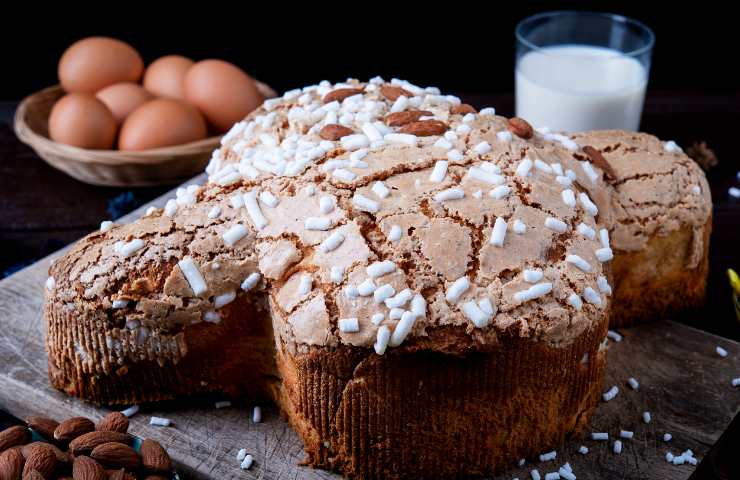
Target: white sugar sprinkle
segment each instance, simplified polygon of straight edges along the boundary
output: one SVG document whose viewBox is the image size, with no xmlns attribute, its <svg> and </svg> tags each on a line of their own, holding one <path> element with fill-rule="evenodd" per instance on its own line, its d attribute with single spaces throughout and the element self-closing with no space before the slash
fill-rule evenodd
<svg viewBox="0 0 740 480">
<path fill-rule="evenodd" d="M 434 147 L 441 148 L 445 150 L 448 150 L 452 148 L 452 143 L 444 137 L 440 137 L 433 145 Z"/>
<path fill-rule="evenodd" d="M 534 469 L 530 471 L 530 473 L 532 480 L 541 480 L 541 477 L 538 471 L 539 470 Z"/>
<path fill-rule="evenodd" d="M 188 256 L 177 262 L 182 272 L 190 286 L 193 292 L 196 296 L 200 296 L 207 291 L 207 285 L 195 262 L 191 257 Z"/>
<path fill-rule="evenodd" d="M 364 196 L 358 193 L 355 193 L 352 200 L 354 206 L 360 210 L 365 211 L 371 213 L 375 213 L 379 211 L 380 207 L 379 203 Z"/>
<path fill-rule="evenodd" d="M 728 356 L 728 352 L 723 348 L 721 346 L 717 346 L 715 350 L 718 355 L 723 358 Z"/>
<path fill-rule="evenodd" d="M 397 133 L 390 133 L 385 135 L 384 136 L 384 140 L 389 143 L 394 144 L 399 144 L 403 145 L 416 146 L 418 142 L 418 137 L 414 135 L 409 134 Z"/>
<path fill-rule="evenodd" d="M 241 283 L 240 288 L 245 291 L 249 291 L 255 287 L 259 282 L 261 278 L 261 274 L 257 272 L 253 272 Z"/>
<path fill-rule="evenodd" d="M 465 276 L 463 276 L 454 281 L 447 290 L 446 295 L 446 301 L 453 303 L 457 302 L 462 295 L 466 292 L 470 285 L 469 279 Z"/>
<path fill-rule="evenodd" d="M 336 203 L 335 197 L 331 196 L 322 196 L 319 200 L 319 208 L 322 214 L 329 214 L 334 210 Z"/>
<path fill-rule="evenodd" d="M 490 315 L 483 311 L 479 306 L 479 305 L 472 301 L 467 301 L 462 306 L 462 311 L 465 317 L 469 319 L 478 328 L 483 328 L 488 325 L 490 319 Z"/>
<path fill-rule="evenodd" d="M 437 193 L 434 197 L 434 200 L 438 202 L 460 199 L 464 198 L 464 192 L 461 188 L 453 187 L 455 188 L 450 188 Z"/>
<path fill-rule="evenodd" d="M 167 216 L 172 217 L 176 214 L 178 207 L 177 203 L 175 199 L 171 199 L 166 202 L 166 204 L 164 210 L 164 214 Z"/>
<path fill-rule="evenodd" d="M 390 345 L 395 347 L 400 345 L 408 335 L 413 327 L 417 317 L 413 312 L 405 311 L 400 320 L 396 325 L 389 342 Z"/>
<path fill-rule="evenodd" d="M 527 228 L 525 223 L 519 219 L 515 219 L 512 229 L 513 229 L 514 233 L 518 234 L 522 234 L 526 233 Z"/>
<path fill-rule="evenodd" d="M 307 274 L 302 276 L 299 283 L 298 292 L 297 292 L 299 296 L 306 295 L 311 292 L 312 288 L 312 279 L 310 275 Z"/>
<path fill-rule="evenodd" d="M 565 261 L 575 266 L 579 269 L 584 272 L 590 272 L 592 268 L 588 262 L 578 255 L 571 254 L 566 256 Z"/>
<path fill-rule="evenodd" d="M 516 173 L 518 176 L 525 177 L 529 175 L 533 164 L 532 160 L 528 158 L 524 158 L 524 159 L 520 161 L 516 168 Z"/>
<path fill-rule="evenodd" d="M 100 232 L 106 232 L 110 230 L 111 230 L 114 225 L 115 224 L 111 221 L 102 221 L 100 225 Z"/>
<path fill-rule="evenodd" d="M 607 230 L 603 228 L 599 230 L 599 235 L 602 246 L 602 247 L 606 248 L 610 248 L 609 234 Z"/>
<path fill-rule="evenodd" d="M 339 319 L 339 328 L 340 332 L 345 333 L 354 333 L 359 332 L 359 324 L 358 319 L 353 317 L 354 318 L 343 318 Z"/>
<path fill-rule="evenodd" d="M 373 278 L 375 278 L 394 272 L 396 269 L 396 264 L 389 260 L 384 260 L 386 261 L 375 262 L 369 265 L 366 269 L 367 275 Z"/>
<path fill-rule="evenodd" d="M 244 206 L 244 198 L 243 198 L 241 193 L 236 193 L 229 198 L 229 203 L 231 204 L 231 208 L 238 210 Z"/>
<path fill-rule="evenodd" d="M 262 420 L 262 414 L 261 407 L 257 406 L 256 405 L 253 409 L 252 418 L 253 423 L 260 423 Z"/>
<path fill-rule="evenodd" d="M 222 210 L 220 206 L 213 206 L 209 211 L 207 215 L 209 219 L 214 219 L 220 216 Z"/>
<path fill-rule="evenodd" d="M 511 190 L 510 186 L 504 185 L 499 185 L 490 191 L 489 195 L 496 200 L 500 200 L 506 198 L 510 194 Z"/>
<path fill-rule="evenodd" d="M 740 386 L 740 377 L 736 377 L 738 378 L 733 378 L 731 382 L 731 385 L 734 387 Z"/>
<path fill-rule="evenodd" d="M 642 416 L 643 420 L 644 423 L 648 424 L 651 422 L 652 418 L 651 419 L 651 414 L 649 411 L 645 411 Z"/>
<path fill-rule="evenodd" d="M 572 181 L 569 177 L 561 175 L 557 175 L 555 179 L 557 183 L 565 187 L 568 187 L 572 185 Z"/>
<path fill-rule="evenodd" d="M 487 107 L 480 110 L 479 115 L 486 116 L 494 116 L 495 114 L 495 108 L 491 107 Z"/>
<path fill-rule="evenodd" d="M 374 298 L 374 302 L 377 304 L 383 303 L 387 299 L 391 297 L 395 294 L 395 290 L 392 285 L 388 284 L 384 284 L 376 289 L 373 294 Z"/>
<path fill-rule="evenodd" d="M 550 174 L 553 173 L 552 167 L 550 165 L 539 159 L 535 159 L 534 162 L 534 167 L 542 172 Z"/>
<path fill-rule="evenodd" d="M 390 339 L 391 335 L 390 329 L 386 326 L 381 326 L 378 330 L 376 336 L 376 341 L 374 345 L 374 349 L 376 354 L 380 355 L 384 354 Z"/>
<path fill-rule="evenodd" d="M 583 296 L 586 301 L 596 306 L 602 306 L 602 301 L 601 297 L 594 289 L 590 287 L 586 287 L 583 292 Z"/>
<path fill-rule="evenodd" d="M 701 193 L 701 189 L 699 185 L 693 185 L 691 188 L 691 192 L 695 195 L 699 195 Z"/>
<path fill-rule="evenodd" d="M 346 298 L 350 299 L 354 299 L 358 297 L 359 293 L 357 287 L 356 287 L 352 285 L 348 285 L 344 290 L 344 294 Z"/>
<path fill-rule="evenodd" d="M 332 227 L 332 223 L 330 218 L 326 217 L 307 217 L 304 222 L 304 226 L 306 230 L 317 231 L 324 231 L 328 230 Z"/>
<path fill-rule="evenodd" d="M 344 268 L 339 266 L 332 266 L 330 270 L 330 280 L 334 283 L 341 283 L 343 279 L 344 272 Z"/>
<path fill-rule="evenodd" d="M 123 258 L 127 258 L 132 255 L 136 252 L 144 247 L 144 242 L 140 239 L 134 239 L 130 241 L 125 243 L 120 247 L 119 251 L 119 255 Z"/>
<path fill-rule="evenodd" d="M 582 168 L 584 172 L 594 185 L 595 185 L 600 177 L 599 173 L 594 170 L 592 164 L 587 161 L 580 162 Z"/>
<path fill-rule="evenodd" d="M 606 294 L 604 295 L 610 296 L 612 293 L 612 289 L 608 282 L 607 278 L 603 275 L 599 275 L 597 278 L 597 286 L 600 292 Z"/>
<path fill-rule="evenodd" d="M 591 240 L 595 240 L 596 233 L 594 229 L 590 227 L 583 223 L 581 223 L 577 226 L 576 230 L 579 234 Z"/>
<path fill-rule="evenodd" d="M 494 246 L 499 247 L 503 247 L 504 245 L 507 228 L 507 224 L 505 220 L 501 217 L 497 217 L 492 230 L 491 237 L 489 243 Z"/>
<path fill-rule="evenodd" d="M 592 432 L 591 436 L 592 440 L 604 441 L 608 440 L 608 433 L 606 432 Z"/>
<path fill-rule="evenodd" d="M 523 272 L 523 277 L 526 282 L 531 283 L 535 283 L 539 281 L 543 278 L 543 274 L 542 270 L 538 269 L 525 269 Z"/>
<path fill-rule="evenodd" d="M 382 181 L 378 181 L 373 184 L 372 190 L 378 197 L 382 199 L 386 198 L 390 195 L 390 191 Z"/>
<path fill-rule="evenodd" d="M 46 289 L 50 291 L 54 289 L 56 284 L 54 277 L 50 276 L 49 276 L 46 281 L 45 284 Z"/>
<path fill-rule="evenodd" d="M 628 383 L 630 387 L 634 390 L 639 390 L 639 383 L 634 377 L 630 377 L 628 380 Z"/>
<path fill-rule="evenodd" d="M 577 311 L 580 311 L 582 307 L 582 301 L 580 297 L 576 294 L 575 293 L 571 293 L 568 298 L 567 300 L 570 305 L 574 307 Z"/>
<path fill-rule="evenodd" d="M 112 308 L 115 309 L 119 309 L 126 308 L 129 304 L 129 300 L 117 299 L 112 302 Z"/>
<path fill-rule="evenodd" d="M 457 162 L 462 161 L 464 157 L 460 151 L 455 149 L 454 149 L 447 151 L 446 157 L 447 157 L 449 161 Z"/>
<path fill-rule="evenodd" d="M 342 137 L 340 140 L 342 148 L 348 151 L 359 150 L 357 149 L 365 148 L 369 146 L 369 140 L 367 136 L 363 134 L 353 134 Z"/>
<path fill-rule="evenodd" d="M 663 441 L 667 442 L 672 440 L 672 435 L 669 433 L 665 433 L 662 438 L 663 440 Z"/>
<path fill-rule="evenodd" d="M 731 187 L 728 189 L 728 193 L 731 197 L 736 198 L 740 198 L 740 188 L 735 187 Z"/>
<path fill-rule="evenodd" d="M 598 210 L 597 206 L 593 203 L 585 192 L 580 192 L 578 198 L 579 202 L 580 202 L 584 209 L 589 215 L 594 216 L 598 214 Z"/>
<path fill-rule="evenodd" d="M 279 203 L 279 199 L 269 191 L 262 191 L 259 196 L 260 202 L 269 207 L 272 208 L 276 207 Z"/>
<path fill-rule="evenodd" d="M 552 283 L 548 282 L 542 282 L 534 285 L 525 290 L 519 291 L 514 294 L 514 300 L 519 303 L 523 303 L 543 296 L 551 292 L 552 290 Z"/>
<path fill-rule="evenodd" d="M 484 298 L 478 301 L 478 305 L 482 311 L 491 316 L 496 315 L 497 308 L 493 304 L 489 298 Z"/>
<path fill-rule="evenodd" d="M 402 236 L 402 230 L 400 226 L 398 225 L 392 225 L 391 229 L 388 235 L 388 239 L 392 242 L 396 242 L 400 240 Z"/>
<path fill-rule="evenodd" d="M 556 451 L 553 451 L 542 454 L 539 455 L 539 460 L 540 462 L 551 461 L 555 460 L 557 456 L 557 452 Z"/>
<path fill-rule="evenodd" d="M 441 183 L 445 178 L 447 173 L 448 165 L 448 161 L 440 160 L 436 162 L 432 172 L 429 177 L 429 181 L 436 183 Z"/>
<path fill-rule="evenodd" d="M 505 178 L 501 175 L 486 171 L 480 168 L 476 167 L 471 167 L 468 172 L 467 175 L 469 178 L 483 182 L 492 185 L 500 185 L 505 182 Z"/>
<path fill-rule="evenodd" d="M 512 134 L 508 131 L 501 131 L 496 134 L 498 141 L 503 142 L 511 142 L 512 138 Z"/>
<path fill-rule="evenodd" d="M 619 392 L 619 389 L 616 385 L 611 387 L 608 391 L 603 394 L 602 397 L 605 402 L 607 402 L 611 400 L 616 397 Z"/>
<path fill-rule="evenodd" d="M 598 261 L 603 263 L 612 260 L 613 256 L 613 252 L 612 252 L 611 248 L 600 248 L 595 251 L 595 255 Z"/>
<path fill-rule="evenodd" d="M 578 451 L 583 455 L 587 454 L 589 451 L 589 449 L 585 446 L 580 446 Z"/>
<path fill-rule="evenodd" d="M 620 430 L 620 437 L 623 438 L 628 439 L 632 439 L 634 435 L 634 432 L 632 431 Z"/>
<path fill-rule="evenodd" d="M 220 315 L 217 311 L 213 310 L 208 310 L 210 311 L 206 311 L 203 315 L 203 321 L 216 324 L 220 323 L 221 317 L 220 319 Z"/>
<path fill-rule="evenodd" d="M 168 427 L 172 424 L 170 419 L 160 417 L 152 416 L 150 420 L 149 424 L 153 426 L 159 426 Z"/>
<path fill-rule="evenodd" d="M 549 229 L 559 233 L 563 233 L 567 231 L 567 224 L 560 220 L 552 217 L 547 217 L 544 223 L 545 227 Z"/>
<path fill-rule="evenodd" d="M 560 476 L 558 472 L 549 472 L 545 474 L 545 480 L 556 480 L 560 479 Z"/>
<path fill-rule="evenodd" d="M 389 319 L 394 320 L 399 320 L 402 316 L 405 310 L 401 308 L 391 308 L 390 311 L 389 315 Z"/>
<path fill-rule="evenodd" d="M 471 127 L 465 124 L 461 124 L 456 127 L 456 132 L 462 135 L 466 135 L 471 132 Z"/>
<path fill-rule="evenodd" d="M 230 291 L 214 297 L 214 308 L 218 309 L 232 302 L 236 297 L 236 291 Z"/>
<path fill-rule="evenodd" d="M 372 315 L 371 319 L 371 323 L 377 326 L 381 324 L 385 317 L 383 313 L 376 313 Z"/>
<path fill-rule="evenodd" d="M 576 200 L 574 192 L 570 189 L 566 189 L 561 192 L 561 197 L 564 203 L 568 206 L 572 208 L 576 207 Z"/>
<path fill-rule="evenodd" d="M 251 219 L 257 229 L 260 230 L 266 226 L 267 226 L 268 222 L 264 216 L 257 202 L 257 195 L 255 190 L 252 190 L 244 193 L 244 204 Z"/>
<path fill-rule="evenodd" d="M 238 462 L 242 462 L 245 458 L 247 454 L 247 450 L 242 448 L 242 449 L 239 450 L 236 457 Z"/>
<path fill-rule="evenodd" d="M 120 412 L 121 413 L 128 418 L 129 418 L 135 415 L 139 412 L 140 407 L 138 405 L 134 405 L 125 409 Z"/>
<path fill-rule="evenodd" d="M 217 409 L 227 408 L 231 406 L 233 404 L 229 401 L 219 401 L 214 403 L 214 407 Z"/>
<path fill-rule="evenodd" d="M 666 141 L 664 144 L 664 151 L 668 153 L 672 153 L 681 152 L 682 150 L 675 141 L 671 140 L 670 141 Z"/>
<path fill-rule="evenodd" d="M 332 175 L 338 179 L 344 182 L 351 182 L 358 176 L 350 171 L 346 169 L 342 168 L 338 168 L 332 171 Z"/>
<path fill-rule="evenodd" d="M 357 289 L 360 296 L 368 296 L 372 294 L 375 290 L 376 286 L 374 282 L 370 277 L 357 286 Z"/>
<path fill-rule="evenodd" d="M 417 293 L 414 296 L 411 301 L 411 312 L 420 317 L 424 317 L 426 314 L 426 308 L 427 304 L 426 301 L 422 295 Z"/>
<path fill-rule="evenodd" d="M 489 143 L 484 141 L 479 143 L 473 148 L 474 152 L 479 155 L 483 155 L 491 151 L 491 147 Z"/>
<path fill-rule="evenodd" d="M 328 253 L 339 248 L 344 241 L 346 237 L 339 231 L 335 231 L 324 240 L 319 246 L 319 250 L 324 253 Z"/>
<path fill-rule="evenodd" d="M 408 288 L 406 288 L 392 297 L 385 300 L 385 304 L 387 308 L 399 308 L 405 305 L 410 301 L 414 294 L 412 290 Z"/>
<path fill-rule="evenodd" d="M 613 446 L 613 452 L 616 454 L 621 454 L 622 450 L 622 442 L 619 440 L 615 440 Z"/>
<path fill-rule="evenodd" d="M 223 233 L 222 236 L 224 242 L 227 246 L 232 247 L 240 240 L 246 236 L 248 232 L 247 228 L 240 224 L 236 224 Z"/>
</svg>

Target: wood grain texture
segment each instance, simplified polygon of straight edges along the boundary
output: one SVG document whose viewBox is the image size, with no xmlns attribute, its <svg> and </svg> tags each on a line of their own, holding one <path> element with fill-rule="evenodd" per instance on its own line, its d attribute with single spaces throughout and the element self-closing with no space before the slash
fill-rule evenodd
<svg viewBox="0 0 740 480">
<path fill-rule="evenodd" d="M 598 442 L 588 439 L 574 439 L 558 451 L 557 461 L 540 463 L 533 459 L 523 468 L 507 472 L 496 479 L 529 478 L 530 468 L 537 468 L 541 474 L 556 470 L 568 460 L 579 478 L 672 479 L 688 478 L 695 468 L 689 465 L 674 466 L 665 462 L 665 452 L 679 453 L 690 447 L 701 460 L 724 430 L 740 407 L 740 388 L 731 388 L 731 378 L 740 376 L 740 344 L 675 323 L 665 321 L 623 331 L 624 341 L 610 344 L 605 390 L 616 384 L 621 390 L 612 402 L 601 402 L 590 430 L 610 432 L 610 442 Z M 286 478 L 329 479 L 337 475 L 298 466 L 304 457 L 300 440 L 274 409 L 266 408 L 263 423 L 253 424 L 250 419 L 251 405 L 237 405 L 216 411 L 212 399 L 193 399 L 144 406 L 140 414 L 131 419 L 131 431 L 139 436 L 153 438 L 165 445 L 182 473 L 188 478 L 242 479 L 247 478 L 279 479 Z M 21 418 L 31 415 L 44 415 L 60 419 L 83 414 L 97 420 L 107 412 L 53 390 L 48 383 L 41 311 L 42 290 L 51 256 L 0 282 L 0 407 Z M 249 472 L 239 471 L 236 452 L 244 447 L 255 457 L 255 464 Z M 621 429 L 635 431 L 633 440 L 622 439 L 624 447 L 621 455 L 612 454 L 612 444 Z M 168 428 L 148 426 L 150 415 L 170 418 L 175 426 Z M 633 391 L 625 384 L 628 377 L 636 377 L 641 383 L 639 391 Z M 719 344 L 729 352 L 728 358 L 720 358 L 714 351 Z M 148 205 L 125 217 L 122 221 L 130 221 L 139 217 Z M 649 424 L 642 423 L 642 411 L 652 412 L 653 421 Z M 584 456 L 577 453 L 579 445 L 586 445 L 591 452 Z M 675 437 L 668 444 L 660 440 L 666 431 Z M 166 196 L 152 203 L 161 207 Z M 200 184 L 204 176 L 192 180 Z"/>
</svg>

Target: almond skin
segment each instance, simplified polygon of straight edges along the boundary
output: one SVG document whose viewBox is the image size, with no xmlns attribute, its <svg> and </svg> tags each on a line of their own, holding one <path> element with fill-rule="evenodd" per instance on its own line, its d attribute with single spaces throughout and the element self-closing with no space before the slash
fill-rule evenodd
<svg viewBox="0 0 740 480">
<path fill-rule="evenodd" d="M 21 477 L 25 460 L 20 450 L 21 449 L 13 448 L 0 453 L 0 480 L 17 480 Z"/>
<path fill-rule="evenodd" d="M 326 94 L 323 98 L 323 103 L 329 103 L 333 101 L 342 102 L 346 98 L 358 94 L 362 94 L 364 90 L 361 88 L 339 88 L 341 89 L 334 90 Z"/>
<path fill-rule="evenodd" d="M 94 430 L 95 426 L 91 420 L 85 417 L 73 417 L 60 423 L 54 432 L 54 438 L 59 441 L 64 442 L 69 442 L 75 439 L 76 437 Z"/>
<path fill-rule="evenodd" d="M 122 443 L 114 442 L 110 442 L 99 445 L 92 450 L 90 457 L 104 465 L 115 468 L 125 468 L 129 470 L 134 470 L 139 467 L 141 463 L 141 459 L 137 452 L 129 446 Z"/>
<path fill-rule="evenodd" d="M 140 452 L 142 459 L 142 464 L 146 470 L 153 472 L 170 472 L 172 469 L 172 464 L 171 459 L 166 450 L 156 441 L 149 439 L 145 439 L 141 444 Z"/>
<path fill-rule="evenodd" d="M 385 116 L 384 121 L 386 125 L 396 127 L 408 124 L 409 123 L 418 121 L 420 117 L 432 115 L 432 112 L 421 110 L 407 110 L 405 111 L 391 113 Z"/>
<path fill-rule="evenodd" d="M 43 449 L 47 449 L 53 452 L 55 456 L 57 462 L 62 463 L 66 463 L 70 461 L 69 456 L 66 452 L 64 452 L 54 445 L 50 443 L 38 441 L 37 442 L 33 442 L 22 447 L 21 451 L 23 456 L 27 459 L 34 454 L 35 450 L 40 448 Z"/>
<path fill-rule="evenodd" d="M 450 113 L 464 115 L 470 113 L 477 113 L 477 110 L 472 106 L 468 104 L 462 103 L 454 106 L 450 109 Z"/>
<path fill-rule="evenodd" d="M 408 98 L 414 97 L 412 93 L 400 87 L 389 85 L 383 85 L 380 89 L 381 94 L 387 99 L 393 101 L 397 100 L 401 96 L 405 96 Z"/>
<path fill-rule="evenodd" d="M 135 476 L 127 472 L 123 469 L 119 469 L 117 470 L 108 470 L 107 472 L 108 476 L 107 480 L 136 480 Z"/>
<path fill-rule="evenodd" d="M 25 469 L 22 478 L 24 480 L 45 480 L 45 477 L 40 473 L 36 470 L 31 470 L 27 472 L 26 473 Z"/>
<path fill-rule="evenodd" d="M 72 470 L 74 480 L 106 480 L 107 475 L 103 467 L 99 463 L 87 456 L 80 456 L 75 458 Z"/>
<path fill-rule="evenodd" d="M 424 136 L 441 135 L 445 133 L 448 127 L 445 123 L 437 120 L 422 120 L 424 121 L 411 122 L 399 128 L 398 131 L 402 133 L 412 134 L 418 136 Z"/>
<path fill-rule="evenodd" d="M 43 478 L 47 479 L 51 478 L 57 463 L 56 455 L 52 449 L 48 448 L 39 447 L 35 448 L 32 448 L 29 455 L 26 459 L 23 471 L 23 476 L 24 478 L 34 470 L 38 472 Z"/>
<path fill-rule="evenodd" d="M 592 164 L 603 171 L 607 179 L 612 181 L 617 179 L 617 176 L 615 172 L 612 167 L 599 150 L 591 146 L 584 146 L 582 149 L 584 153 L 588 156 Z"/>
<path fill-rule="evenodd" d="M 514 117 L 508 120 L 507 129 L 512 133 L 523 139 L 530 139 L 533 135 L 534 131 L 531 125 L 525 120 L 518 117 Z"/>
<path fill-rule="evenodd" d="M 52 419 L 46 417 L 36 416 L 29 416 L 26 420 L 28 427 L 47 439 L 52 440 L 54 439 L 53 434 L 59 424 L 60 423 Z"/>
<path fill-rule="evenodd" d="M 119 412 L 111 412 L 98 422 L 95 428 L 100 431 L 108 431 L 126 433 L 129 426 L 129 420 L 126 416 Z"/>
<path fill-rule="evenodd" d="M 1 452 L 15 446 L 24 444 L 28 442 L 30 438 L 30 435 L 26 427 L 21 426 L 14 426 L 0 432 L 0 452 Z"/>
<path fill-rule="evenodd" d="M 345 136 L 353 134 L 353 130 L 349 128 L 342 125 L 336 124 L 328 124 L 323 127 L 319 132 L 320 138 L 331 141 L 336 141 L 340 139 Z"/>
<path fill-rule="evenodd" d="M 93 431 L 82 435 L 74 439 L 69 445 L 70 451 L 75 455 L 88 455 L 96 446 L 106 443 L 115 442 L 127 444 L 131 444 L 133 439 L 130 435 L 123 433 L 112 431 Z"/>
</svg>

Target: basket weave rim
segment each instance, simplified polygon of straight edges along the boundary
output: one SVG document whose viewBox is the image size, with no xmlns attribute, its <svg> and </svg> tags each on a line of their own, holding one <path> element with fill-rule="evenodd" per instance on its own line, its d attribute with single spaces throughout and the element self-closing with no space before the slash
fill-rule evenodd
<svg viewBox="0 0 740 480">
<path fill-rule="evenodd" d="M 54 141 L 32 129 L 26 121 L 30 106 L 39 101 L 43 97 L 57 94 L 63 91 L 60 85 L 55 85 L 43 89 L 24 98 L 17 107 L 14 117 L 14 130 L 18 138 L 24 143 L 38 151 L 66 157 L 65 160 L 71 162 L 104 164 L 108 165 L 137 164 L 154 164 L 169 160 L 182 155 L 191 155 L 214 149 L 218 146 L 222 137 L 221 135 L 179 145 L 138 151 L 102 150 L 86 149 L 69 145 Z M 266 98 L 276 97 L 276 93 L 272 88 L 262 82 L 256 81 L 258 89 Z"/>
</svg>

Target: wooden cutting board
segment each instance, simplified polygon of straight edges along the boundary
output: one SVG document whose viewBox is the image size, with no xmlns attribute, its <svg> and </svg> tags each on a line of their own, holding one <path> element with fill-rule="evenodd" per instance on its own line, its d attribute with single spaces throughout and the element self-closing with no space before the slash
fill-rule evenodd
<svg viewBox="0 0 740 480">
<path fill-rule="evenodd" d="M 530 478 L 529 470 L 536 467 L 543 476 L 568 461 L 579 478 L 624 479 L 687 479 L 695 468 L 689 465 L 675 466 L 664 461 L 667 450 L 678 454 L 689 448 L 701 460 L 737 413 L 740 403 L 740 388 L 731 387 L 731 378 L 740 377 L 740 344 L 708 334 L 674 322 L 663 321 L 623 331 L 624 341 L 610 343 L 604 391 L 616 384 L 620 390 L 615 400 L 601 403 L 592 422 L 591 431 L 610 432 L 608 443 L 576 438 L 558 449 L 556 461 L 540 463 L 531 458 L 524 468 L 517 468 L 495 478 Z M 299 466 L 303 458 L 302 442 L 273 408 L 264 407 L 263 423 L 253 424 L 250 419 L 251 405 L 238 404 L 224 409 L 214 409 L 212 398 L 144 405 L 132 422 L 131 431 L 140 436 L 153 438 L 165 445 L 186 478 L 210 478 L 227 479 L 338 478 L 332 474 Z M 0 282 L 0 407 L 21 419 L 29 415 L 43 415 L 59 418 L 82 415 L 96 419 L 107 412 L 59 393 L 48 385 L 41 304 L 43 288 L 52 255 Z M 249 472 L 240 471 L 235 456 L 240 447 L 254 455 L 255 464 Z M 621 429 L 634 431 L 634 439 L 621 439 L 624 445 L 621 455 L 614 454 L 611 448 Z M 139 218 L 149 205 L 162 206 L 171 193 L 119 220 L 125 222 Z M 151 415 L 166 417 L 174 422 L 170 428 L 148 426 Z M 625 382 L 633 376 L 641 383 L 638 391 L 631 390 Z M 728 358 L 720 358 L 714 350 L 719 344 L 729 352 Z M 641 418 L 644 411 L 651 411 L 652 422 L 646 425 Z M 591 449 L 587 456 L 577 453 L 581 444 Z M 673 441 L 662 442 L 664 432 L 673 434 Z M 205 177 L 199 176 L 188 183 L 202 183 Z"/>
</svg>

